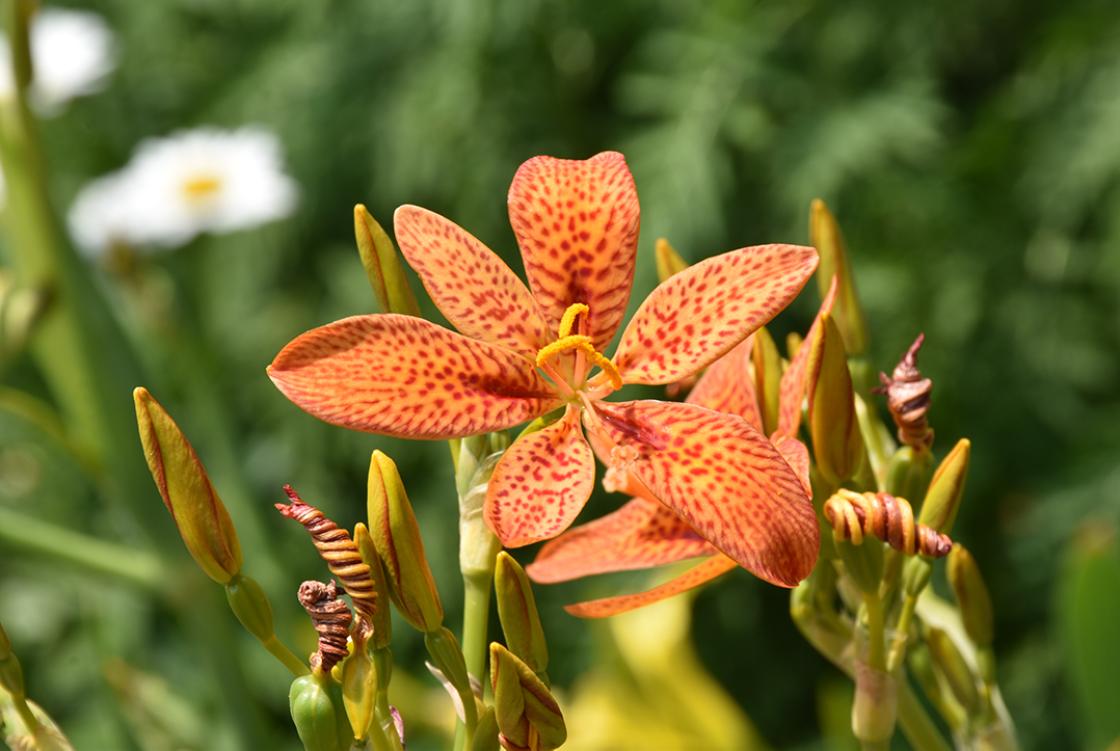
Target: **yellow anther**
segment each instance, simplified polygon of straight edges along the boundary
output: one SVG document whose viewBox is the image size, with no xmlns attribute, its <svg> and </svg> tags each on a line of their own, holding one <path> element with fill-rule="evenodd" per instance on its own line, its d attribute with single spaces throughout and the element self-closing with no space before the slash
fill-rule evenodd
<svg viewBox="0 0 1120 751">
<path fill-rule="evenodd" d="M 539 350 L 536 359 L 537 367 L 542 366 L 546 361 L 555 356 L 576 349 L 580 349 L 590 352 L 595 352 L 589 336 L 579 335 L 566 335 Z"/>
<path fill-rule="evenodd" d="M 580 303 L 574 303 L 567 308 L 563 315 L 558 328 L 558 337 L 561 341 L 569 336 L 578 316 L 589 312 L 589 308 L 586 304 Z"/>
<path fill-rule="evenodd" d="M 588 345 L 587 351 L 591 360 L 605 372 L 610 379 L 615 389 L 621 389 L 623 385 L 622 377 L 614 363 L 609 359 Z"/>
</svg>

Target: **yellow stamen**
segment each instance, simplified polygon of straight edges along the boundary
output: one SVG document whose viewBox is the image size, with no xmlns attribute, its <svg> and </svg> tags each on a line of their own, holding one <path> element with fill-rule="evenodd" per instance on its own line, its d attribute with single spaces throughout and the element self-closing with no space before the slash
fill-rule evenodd
<svg viewBox="0 0 1120 751">
<path fill-rule="evenodd" d="M 217 192 L 221 188 L 222 182 L 220 178 L 212 175 L 201 174 L 185 180 L 182 186 L 182 190 L 188 200 L 193 201 L 197 201 L 205 199 Z"/>
<path fill-rule="evenodd" d="M 542 366 L 551 358 L 568 351 L 577 350 L 585 352 L 593 363 L 602 369 L 607 375 L 616 389 L 622 388 L 623 382 L 620 373 L 612 361 L 597 351 L 592 344 L 590 336 L 569 334 L 564 336 L 539 350 L 536 359 L 536 363 L 538 367 Z M 560 331 L 564 331 L 564 324 L 568 319 L 567 311 L 561 323 Z M 569 311 L 576 307 L 572 306 Z"/>
<path fill-rule="evenodd" d="M 589 312 L 589 308 L 586 304 L 580 303 L 574 303 L 567 308 L 563 315 L 558 328 L 558 337 L 561 341 L 569 336 L 578 316 Z"/>
</svg>

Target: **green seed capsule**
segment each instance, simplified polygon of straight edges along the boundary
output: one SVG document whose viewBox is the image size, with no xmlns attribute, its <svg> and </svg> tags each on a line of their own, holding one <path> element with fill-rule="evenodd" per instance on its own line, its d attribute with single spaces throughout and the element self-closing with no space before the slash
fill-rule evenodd
<svg viewBox="0 0 1120 751">
<path fill-rule="evenodd" d="M 344 751 L 349 745 L 349 727 L 345 715 L 337 705 L 321 678 L 310 675 L 297 677 L 291 685 L 289 696 L 291 716 L 306 751 Z"/>
</svg>

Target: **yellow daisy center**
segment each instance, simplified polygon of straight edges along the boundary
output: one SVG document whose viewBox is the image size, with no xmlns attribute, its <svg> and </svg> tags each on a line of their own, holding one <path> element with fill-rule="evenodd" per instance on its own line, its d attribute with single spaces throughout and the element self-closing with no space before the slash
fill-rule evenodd
<svg viewBox="0 0 1120 751">
<path fill-rule="evenodd" d="M 222 186 L 222 181 L 218 176 L 211 174 L 199 174 L 189 178 L 182 183 L 181 189 L 187 200 L 191 202 L 199 202 L 208 199 L 218 192 Z"/>
</svg>

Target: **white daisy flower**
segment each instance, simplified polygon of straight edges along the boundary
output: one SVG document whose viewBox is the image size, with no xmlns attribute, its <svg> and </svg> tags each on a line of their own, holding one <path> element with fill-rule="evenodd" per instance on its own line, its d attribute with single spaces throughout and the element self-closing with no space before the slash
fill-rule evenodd
<svg viewBox="0 0 1120 751">
<path fill-rule="evenodd" d="M 92 254 L 114 245 L 178 247 L 204 232 L 223 233 L 254 226 L 288 216 L 295 208 L 298 192 L 296 182 L 283 171 L 280 143 L 273 133 L 253 126 L 230 132 L 207 127 L 142 142 L 129 163 L 120 171 L 94 181 L 81 191 L 70 212 L 70 228 L 78 244 Z"/>
<path fill-rule="evenodd" d="M 100 91 L 116 63 L 115 45 L 112 31 L 101 17 L 91 12 L 56 9 L 44 9 L 32 18 L 29 31 L 33 70 L 31 94 L 34 103 L 47 112 L 56 111 L 70 99 Z M 12 97 L 15 89 L 8 39 L 0 37 L 0 97 Z"/>
</svg>

